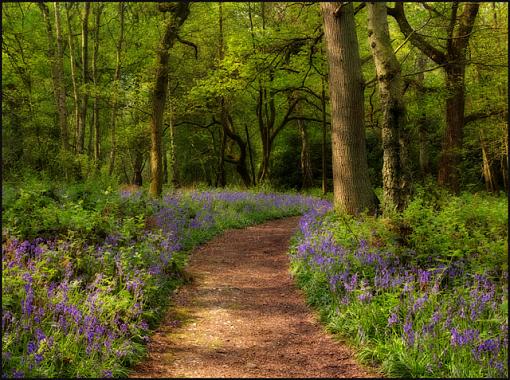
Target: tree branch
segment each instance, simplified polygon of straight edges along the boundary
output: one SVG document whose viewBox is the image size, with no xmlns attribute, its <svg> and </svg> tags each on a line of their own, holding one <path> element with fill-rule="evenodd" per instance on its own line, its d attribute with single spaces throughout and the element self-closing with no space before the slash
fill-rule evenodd
<svg viewBox="0 0 510 380">
<path fill-rule="evenodd" d="M 198 59 L 198 49 L 197 45 L 189 41 L 183 39 L 179 36 L 177 36 L 177 41 L 179 41 L 181 43 L 192 47 L 194 50 L 195 59 Z"/>
<path fill-rule="evenodd" d="M 508 111 L 507 109 L 491 109 L 493 110 L 489 110 L 474 112 L 464 117 L 464 124 L 465 124 L 478 120 L 488 118 L 492 116 L 502 115 L 506 115 Z"/>
<path fill-rule="evenodd" d="M 392 16 L 397 22 L 401 31 L 405 37 L 410 39 L 414 46 L 415 46 L 436 63 L 440 65 L 445 64 L 447 60 L 446 54 L 433 46 L 429 43 L 411 27 L 405 15 L 404 7 L 404 3 L 400 2 L 395 2 L 394 8 L 388 7 L 387 10 L 388 14 Z"/>
</svg>

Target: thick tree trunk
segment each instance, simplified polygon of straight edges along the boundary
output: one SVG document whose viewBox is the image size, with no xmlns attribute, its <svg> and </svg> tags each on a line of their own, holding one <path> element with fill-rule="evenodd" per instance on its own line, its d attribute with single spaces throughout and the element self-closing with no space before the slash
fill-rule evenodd
<svg viewBox="0 0 510 380">
<path fill-rule="evenodd" d="M 151 140 L 150 161 L 151 174 L 150 195 L 154 197 L 160 197 L 162 190 L 162 131 L 163 117 L 167 94 L 168 86 L 168 72 L 169 50 L 175 42 L 180 27 L 189 15 L 189 3 L 181 2 L 177 3 L 159 3 L 159 10 L 165 12 L 171 12 L 166 22 L 164 34 L 157 51 L 157 63 L 154 90 L 152 96 Z"/>
<path fill-rule="evenodd" d="M 55 21 L 56 39 L 53 33 L 51 23 L 49 11 L 48 7 L 43 3 L 38 3 L 43 15 L 46 25 L 49 46 L 48 53 L 48 58 L 51 63 L 54 96 L 57 112 L 58 122 L 60 133 L 60 137 L 62 148 L 65 151 L 69 150 L 68 139 L 67 113 L 66 104 L 66 96 L 63 75 L 63 55 L 62 38 L 60 17 L 59 2 L 54 2 L 55 12 Z M 56 51 L 54 48 L 55 44 L 57 47 Z"/>
<path fill-rule="evenodd" d="M 114 82 L 111 119 L 111 146 L 109 166 L 109 175 L 111 176 L 115 168 L 116 150 L 117 141 L 116 132 L 117 110 L 117 100 L 121 75 L 121 61 L 122 47 L 124 36 L 124 23 L 125 5 L 123 2 L 119 2 L 119 15 L 120 31 L 116 49 L 116 67 L 114 77 Z"/>
<path fill-rule="evenodd" d="M 90 10 L 90 3 L 85 1 L 84 6 L 82 25 L 81 47 L 82 83 L 83 88 L 87 85 L 89 77 L 88 68 L 88 21 Z M 79 127 L 77 133 L 77 153 L 84 153 L 85 132 L 88 100 L 88 94 L 87 90 L 83 90 L 81 98 L 81 103 L 79 116 L 80 118 Z"/>
<path fill-rule="evenodd" d="M 404 160 L 407 156 L 405 140 L 405 106 L 403 102 L 403 84 L 400 65 L 393 51 L 390 38 L 387 20 L 386 2 L 379 3 L 368 3 L 368 35 L 376 70 L 379 88 L 381 106 L 383 111 L 382 130 L 383 160 L 383 167 L 382 171 L 384 198 L 386 206 L 402 211 L 406 206 L 409 193 L 409 170 Z"/>
<path fill-rule="evenodd" d="M 339 4 L 323 2 L 321 6 L 324 22 L 324 28 L 329 66 L 329 85 L 331 104 L 332 141 L 333 163 L 333 176 L 335 207 L 351 214 L 356 214 L 364 210 L 375 211 L 375 200 L 369 177 L 365 142 L 364 113 L 363 80 L 354 20 L 354 15 L 352 2 Z"/>
</svg>

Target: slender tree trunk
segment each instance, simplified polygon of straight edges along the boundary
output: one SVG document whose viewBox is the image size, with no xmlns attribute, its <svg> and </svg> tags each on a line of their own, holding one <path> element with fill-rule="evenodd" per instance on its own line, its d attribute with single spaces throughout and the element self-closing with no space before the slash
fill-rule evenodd
<svg viewBox="0 0 510 380">
<path fill-rule="evenodd" d="M 226 130 L 228 127 L 228 121 L 225 114 L 225 97 L 221 95 L 219 100 L 220 104 L 221 125 L 222 129 L 220 135 L 221 133 L 221 142 L 219 154 L 220 154 L 219 161 L 217 177 L 216 181 L 218 186 L 222 187 L 226 186 L 225 156 L 227 141 L 227 135 Z M 224 58 L 224 53 L 223 22 L 223 7 L 221 2 L 218 3 L 219 9 L 219 33 L 218 56 L 219 60 L 218 64 L 220 65 Z"/>
<path fill-rule="evenodd" d="M 419 163 L 421 178 L 425 179 L 430 172 L 429 147 L 429 136 L 427 116 L 422 106 L 422 110 L 417 122 L 418 126 Z M 420 73 L 416 76 L 417 90 L 417 95 L 421 105 L 425 96 L 424 87 L 424 72 L 426 65 L 426 56 L 420 55 L 417 60 L 417 72 Z"/>
<path fill-rule="evenodd" d="M 140 186 L 142 186 L 143 180 L 142 174 L 143 170 L 143 152 L 139 150 L 136 150 L 135 152 L 134 169 L 133 184 Z"/>
<path fill-rule="evenodd" d="M 73 89 L 74 111 L 75 130 L 74 131 L 74 149 L 76 153 L 78 150 L 77 143 L 78 145 L 78 133 L 80 129 L 80 122 L 81 122 L 79 110 L 79 96 L 78 83 L 76 69 L 74 45 L 74 40 L 71 19 L 70 11 L 74 4 L 72 3 L 66 3 L 66 11 L 68 31 L 68 38 L 69 52 L 71 73 L 72 85 Z"/>
<path fill-rule="evenodd" d="M 177 160 L 176 155 L 175 132 L 175 124 L 173 118 L 173 113 L 172 104 L 170 101 L 169 107 L 170 105 L 169 120 L 170 125 L 169 130 L 169 149 L 170 161 L 169 165 L 171 168 L 171 180 L 172 186 L 175 190 L 180 187 L 179 174 Z"/>
<path fill-rule="evenodd" d="M 368 3 L 368 35 L 376 70 L 379 88 L 381 106 L 383 111 L 382 132 L 383 158 L 383 168 L 382 172 L 384 197 L 386 206 L 402 211 L 406 206 L 409 194 L 409 170 L 404 159 L 408 155 L 404 152 L 407 148 L 405 143 L 401 144 L 401 140 L 405 140 L 405 106 L 403 102 L 403 84 L 400 65 L 393 51 L 390 39 L 385 1 L 380 3 Z"/>
<path fill-rule="evenodd" d="M 327 123 L 326 119 L 327 113 L 326 106 L 325 83 L 324 77 L 321 77 L 322 90 L 321 94 L 322 122 L 322 139 L 321 143 L 322 175 L 322 192 L 324 196 L 328 190 L 327 181 L 327 176 L 326 153 L 326 147 L 327 127 Z"/>
<path fill-rule="evenodd" d="M 66 96 L 63 78 L 63 55 L 62 38 L 60 17 L 59 2 L 54 2 L 55 12 L 55 21 L 56 39 L 53 33 L 50 18 L 49 10 L 45 3 L 38 3 L 43 15 L 46 25 L 49 46 L 48 53 L 48 58 L 51 63 L 53 85 L 53 89 L 58 118 L 58 122 L 60 133 L 60 138 L 63 151 L 69 151 L 68 138 L 67 113 L 66 104 Z M 53 49 L 56 44 L 57 50 Z"/>
<path fill-rule="evenodd" d="M 94 46 L 92 64 L 92 77 L 95 91 L 93 109 L 93 120 L 90 140 L 92 141 L 92 134 L 94 143 L 93 150 L 93 155 L 96 166 L 96 168 L 99 168 L 100 156 L 100 136 L 99 113 L 99 105 L 97 61 L 99 51 L 100 31 L 100 25 L 101 15 L 103 8 L 103 4 L 96 4 L 95 11 Z M 92 147 L 89 145 L 89 151 L 92 151 Z"/>
<path fill-rule="evenodd" d="M 221 140 L 219 154 L 219 159 L 217 177 L 216 182 L 218 187 L 226 187 L 225 159 L 225 155 L 227 140 L 227 136 L 224 129 L 223 124 L 220 129 L 220 138 Z"/>
<path fill-rule="evenodd" d="M 88 69 L 88 21 L 90 10 L 90 3 L 85 1 L 84 6 L 82 25 L 81 47 L 82 83 L 83 87 L 87 86 L 89 76 Z M 80 118 L 79 127 L 77 133 L 77 153 L 82 154 L 84 151 L 85 133 L 88 98 L 88 91 L 84 90 L 81 95 L 81 104 L 79 116 Z"/>
<path fill-rule="evenodd" d="M 157 61 L 155 83 L 152 98 L 151 139 L 150 161 L 151 173 L 151 180 L 149 192 L 154 197 L 160 197 L 162 190 L 162 129 L 163 117 L 167 94 L 168 86 L 168 72 L 169 50 L 175 42 L 180 27 L 189 15 L 189 3 L 181 2 L 177 3 L 159 3 L 159 10 L 165 12 L 170 12 L 168 19 L 166 22 L 164 34 L 157 51 Z"/>
<path fill-rule="evenodd" d="M 480 144 L 482 153 L 483 175 L 485 181 L 486 187 L 487 192 L 497 192 L 498 190 L 497 184 L 493 174 L 491 162 L 489 158 L 487 146 L 484 134 L 482 129 L 480 129 Z"/>
<path fill-rule="evenodd" d="M 344 3 L 340 6 L 336 3 L 323 2 L 321 6 L 324 22 L 324 28 L 329 66 L 329 85 L 331 106 L 334 197 L 336 207 L 351 214 L 356 214 L 364 210 L 375 211 L 375 200 L 369 177 L 365 142 L 363 80 L 361 72 L 361 65 L 355 27 L 353 7 L 352 3 Z"/>
<path fill-rule="evenodd" d="M 297 121 L 299 128 L 301 139 L 301 154 L 300 159 L 302 178 L 302 188 L 304 189 L 309 188 L 313 186 L 313 175 L 310 158 L 310 154 L 308 133 L 307 128 L 303 120 L 299 119 Z"/>
<path fill-rule="evenodd" d="M 119 38 L 117 42 L 116 55 L 116 66 L 114 78 L 114 83 L 113 90 L 114 88 L 112 103 L 111 126 L 111 146 L 109 168 L 110 177 L 113 174 L 115 166 L 117 140 L 116 135 L 117 109 L 118 92 L 120 87 L 121 69 L 122 47 L 124 36 L 124 23 L 125 5 L 123 2 L 119 2 L 119 17 L 120 29 Z"/>
<path fill-rule="evenodd" d="M 253 154 L 251 145 L 251 141 L 247 124 L 245 124 L 245 132 L 248 146 L 248 150 L 250 159 L 250 163 L 252 178 L 252 184 L 255 185 L 256 185 L 255 169 L 253 158 Z"/>
</svg>

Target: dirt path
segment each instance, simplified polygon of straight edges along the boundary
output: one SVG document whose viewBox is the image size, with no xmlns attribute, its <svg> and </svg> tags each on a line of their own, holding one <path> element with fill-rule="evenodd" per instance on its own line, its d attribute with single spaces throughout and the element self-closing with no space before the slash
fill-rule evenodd
<svg viewBox="0 0 510 380">
<path fill-rule="evenodd" d="M 135 368 L 132 377 L 373 377 L 378 375 L 356 363 L 349 349 L 333 340 L 316 321 L 311 311 L 305 304 L 304 297 L 294 284 L 288 270 L 288 258 L 286 253 L 290 237 L 296 228 L 299 218 L 293 217 L 274 221 L 240 230 L 231 230 L 195 250 L 192 255 L 187 270 L 193 279 L 192 283 L 182 287 L 174 297 L 174 305 L 148 345 L 149 358 Z"/>
</svg>

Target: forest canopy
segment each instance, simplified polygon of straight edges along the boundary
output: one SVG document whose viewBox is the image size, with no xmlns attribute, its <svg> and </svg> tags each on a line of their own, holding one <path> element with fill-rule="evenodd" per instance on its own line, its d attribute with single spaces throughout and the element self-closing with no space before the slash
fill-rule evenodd
<svg viewBox="0 0 510 380">
<path fill-rule="evenodd" d="M 180 186 L 201 183 L 213 186 L 269 184 L 277 188 L 305 188 L 322 185 L 323 191 L 332 190 L 331 108 L 330 93 L 332 66 L 328 63 L 321 4 L 309 2 L 186 2 L 186 14 L 174 26 L 168 27 L 177 14 L 168 3 L 31 3 L 3 2 L 2 7 L 2 128 L 3 154 L 2 167 L 5 180 L 30 174 L 75 180 L 109 174 L 120 182 L 141 185 L 150 181 L 151 122 L 153 115 L 159 54 L 165 49 L 168 54 L 161 112 L 161 169 L 162 182 Z M 495 2 L 467 3 L 387 3 L 384 7 L 393 62 L 400 78 L 398 99 L 405 110 L 400 121 L 405 157 L 406 184 L 433 181 L 453 191 L 470 190 L 508 191 L 507 85 L 508 81 L 508 4 Z M 372 21 L 367 3 L 353 2 L 352 7 L 359 55 L 368 177 L 375 188 L 383 187 L 383 161 L 385 141 L 385 95 L 377 89 L 385 77 L 379 70 Z M 166 30 L 176 31 L 162 51 Z"/>
</svg>

